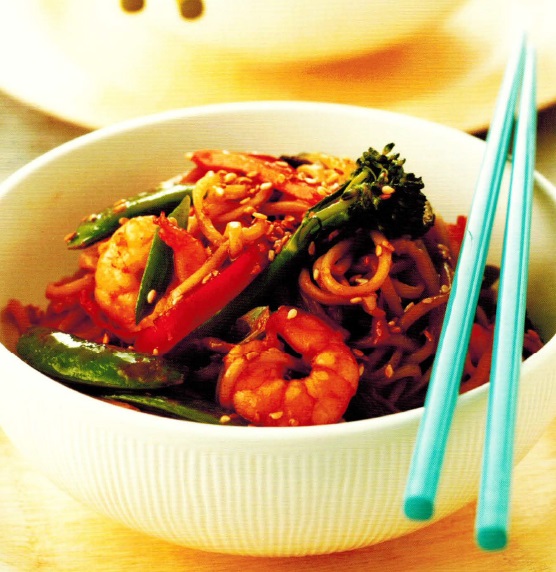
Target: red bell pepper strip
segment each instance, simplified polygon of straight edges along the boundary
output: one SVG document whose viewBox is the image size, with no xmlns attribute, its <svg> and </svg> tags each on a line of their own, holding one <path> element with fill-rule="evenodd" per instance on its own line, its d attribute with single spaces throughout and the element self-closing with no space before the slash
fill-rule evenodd
<svg viewBox="0 0 556 572">
<path fill-rule="evenodd" d="M 491 350 L 493 342 L 493 328 L 487 328 L 475 322 L 472 327 L 469 345 L 469 353 L 472 363 L 476 365 L 483 354 Z"/>
<path fill-rule="evenodd" d="M 263 269 L 268 263 L 268 253 L 269 249 L 266 245 L 254 243 L 247 248 L 243 253 L 219 274 L 205 284 L 200 286 L 155 319 L 152 325 L 140 331 L 135 339 L 134 346 L 138 352 L 165 354 L 194 330 L 201 325 L 235 298 Z"/>
<path fill-rule="evenodd" d="M 452 252 L 456 258 L 459 256 L 459 253 L 464 236 L 467 222 L 467 217 L 463 215 L 459 215 L 457 218 L 455 223 L 446 223 L 446 228 L 451 244 L 449 245 Z"/>
<path fill-rule="evenodd" d="M 298 178 L 297 170 L 274 157 L 263 155 L 259 155 L 213 150 L 200 150 L 193 153 L 191 159 L 197 166 L 201 166 L 208 170 L 216 170 L 223 169 L 244 174 L 255 173 L 264 181 L 271 182 L 276 189 L 294 198 L 308 202 L 311 206 L 323 198 L 317 193 L 317 185 L 312 185 Z"/>
</svg>

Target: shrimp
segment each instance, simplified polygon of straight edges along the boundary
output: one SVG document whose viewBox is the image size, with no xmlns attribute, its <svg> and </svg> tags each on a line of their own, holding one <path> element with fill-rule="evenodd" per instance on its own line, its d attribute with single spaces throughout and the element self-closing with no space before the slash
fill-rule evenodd
<svg viewBox="0 0 556 572">
<path fill-rule="evenodd" d="M 150 316 L 143 319 L 138 326 L 135 322 L 135 309 L 143 273 L 145 269 L 151 246 L 157 228 L 161 228 L 161 238 L 174 249 L 174 271 L 178 280 L 183 280 L 201 266 L 206 257 L 202 244 L 183 229 L 173 226 L 163 217 L 159 220 L 154 216 L 137 216 L 124 222 L 107 241 L 99 246 L 99 256 L 95 274 L 94 297 L 99 307 L 113 323 L 131 333 L 137 332 L 148 324 L 159 313 L 157 309 L 164 306 L 167 296 L 163 296 Z M 188 235 L 186 240 L 180 237 L 180 233 Z"/>
<path fill-rule="evenodd" d="M 317 317 L 295 308 L 282 306 L 268 320 L 264 338 L 237 345 L 225 356 L 218 382 L 218 398 L 223 407 L 231 409 L 255 425 L 268 426 L 285 426 L 331 424 L 340 421 L 357 389 L 360 375 L 359 366 L 349 347 L 345 344 L 342 334 Z M 285 352 L 281 340 L 302 357 L 300 358 Z M 288 373 L 305 372 L 305 377 L 286 377 Z"/>
</svg>

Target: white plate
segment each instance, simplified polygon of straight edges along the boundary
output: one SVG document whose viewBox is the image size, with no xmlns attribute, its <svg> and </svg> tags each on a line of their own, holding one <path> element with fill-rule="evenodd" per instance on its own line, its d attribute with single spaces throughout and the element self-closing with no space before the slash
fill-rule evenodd
<svg viewBox="0 0 556 572">
<path fill-rule="evenodd" d="M 554 0 L 471 0 L 440 27 L 405 44 L 380 52 L 328 64 L 265 64 L 261 62 L 248 62 L 216 48 L 201 48 L 193 43 L 185 45 L 182 35 L 165 34 L 143 14 L 127 15 L 119 9 L 117 0 L 113 0 L 114 10 L 109 17 L 92 2 L 77 3 L 19 0 L 0 4 L 0 88 L 21 100 L 59 117 L 89 127 L 98 127 L 131 117 L 173 108 L 226 101 L 283 99 L 314 100 L 354 104 L 406 113 L 470 131 L 481 130 L 488 125 L 514 30 L 518 24 L 527 26 L 539 52 L 539 105 L 544 107 L 556 100 L 556 35 L 553 30 L 556 13 Z"/>
</svg>

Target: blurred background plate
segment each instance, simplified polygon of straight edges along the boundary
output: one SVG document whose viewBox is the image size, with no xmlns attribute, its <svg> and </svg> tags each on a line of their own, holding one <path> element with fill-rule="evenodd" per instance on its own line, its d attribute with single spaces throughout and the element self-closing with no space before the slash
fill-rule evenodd
<svg viewBox="0 0 556 572">
<path fill-rule="evenodd" d="M 553 0 L 470 0 L 452 11 L 439 12 L 436 23 L 397 39 L 390 47 L 382 45 L 364 53 L 361 41 L 350 51 L 337 38 L 321 34 L 318 45 L 335 41 L 336 58 L 332 50 L 312 59 L 299 45 L 286 43 L 282 55 L 276 50 L 243 51 L 214 39 L 213 43 L 199 40 L 203 16 L 196 21 L 182 22 L 176 4 L 167 0 L 166 10 L 172 10 L 172 24 L 161 19 L 162 0 L 151 0 L 140 13 L 127 14 L 122 11 L 118 0 L 101 0 L 77 3 L 66 0 L 22 0 L 0 3 L 0 89 L 22 101 L 59 118 L 91 129 L 127 118 L 173 108 L 226 101 L 286 99 L 315 100 L 354 104 L 403 112 L 470 131 L 480 131 L 487 127 L 509 49 L 511 34 L 518 24 L 527 27 L 539 53 L 539 107 L 544 108 L 556 101 L 556 37 L 552 25 L 556 17 L 556 5 Z M 245 26 L 245 13 L 241 22 L 230 22 L 244 38 L 255 31 L 255 26 Z M 213 4 L 218 0 L 204 0 L 207 19 Z M 371 10 L 352 16 L 357 19 L 378 14 Z M 341 26 L 348 41 L 353 39 L 352 29 Z M 180 26 L 189 26 L 190 34 L 184 34 Z M 369 34 L 376 33 L 369 22 Z M 419 10 L 428 9 L 420 3 Z"/>
</svg>

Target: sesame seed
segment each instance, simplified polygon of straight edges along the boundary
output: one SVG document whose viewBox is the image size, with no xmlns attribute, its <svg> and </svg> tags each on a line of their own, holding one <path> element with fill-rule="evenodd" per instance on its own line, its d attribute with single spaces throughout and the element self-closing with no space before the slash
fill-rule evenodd
<svg viewBox="0 0 556 572">
<path fill-rule="evenodd" d="M 314 281 L 318 281 L 320 274 L 320 272 L 318 268 L 314 268 L 313 271 L 313 277 Z"/>
<path fill-rule="evenodd" d="M 312 241 L 309 246 L 308 249 L 308 251 L 309 255 L 313 256 L 315 254 L 316 250 L 316 246 L 314 242 Z"/>
<path fill-rule="evenodd" d="M 422 300 L 422 303 L 427 304 L 431 304 L 433 302 L 432 298 L 428 297 Z"/>
<path fill-rule="evenodd" d="M 110 338 L 108 334 L 106 333 L 104 333 L 102 339 L 102 343 L 104 344 L 108 344 L 110 340 Z"/>
<path fill-rule="evenodd" d="M 354 297 L 349 300 L 351 304 L 357 304 L 361 303 L 363 299 L 359 296 L 360 297 Z"/>
<path fill-rule="evenodd" d="M 217 195 L 221 197 L 222 196 L 224 196 L 225 192 L 224 188 L 220 186 L 216 186 L 214 189 L 216 194 Z"/>
<path fill-rule="evenodd" d="M 274 164 L 278 166 L 287 167 L 289 167 L 289 165 L 286 161 L 280 160 L 279 160 L 274 163 Z"/>
<path fill-rule="evenodd" d="M 246 174 L 247 177 L 252 179 L 258 176 L 259 174 L 259 172 L 255 170 L 254 170 L 247 173 Z"/>
<path fill-rule="evenodd" d="M 364 356 L 364 352 L 361 350 L 357 348 L 353 348 L 355 349 L 352 349 L 352 353 L 356 356 L 358 357 L 362 357 Z"/>
<path fill-rule="evenodd" d="M 205 284 L 211 279 L 212 275 L 211 273 L 210 273 L 205 276 L 204 277 L 201 282 L 203 283 L 201 284 Z"/>
<path fill-rule="evenodd" d="M 157 355 L 159 355 L 159 350 L 158 348 L 154 348 L 152 354 L 156 356 Z"/>
<path fill-rule="evenodd" d="M 228 172 L 224 177 L 224 182 L 226 183 L 230 183 L 236 180 L 238 176 L 237 174 L 233 172 Z"/>
<path fill-rule="evenodd" d="M 268 259 L 271 263 L 275 258 L 275 254 L 276 255 L 275 251 L 271 249 L 268 253 Z"/>
<path fill-rule="evenodd" d="M 321 185 L 322 186 L 317 187 L 316 191 L 320 196 L 324 196 L 323 197 L 328 195 L 328 192 L 326 188 Z"/>
<path fill-rule="evenodd" d="M 382 193 L 385 195 L 390 195 L 394 193 L 395 191 L 395 189 L 389 185 L 384 185 L 382 188 Z"/>
<path fill-rule="evenodd" d="M 298 313 L 297 309 L 293 308 L 289 310 L 287 314 L 287 319 L 290 320 L 296 317 Z"/>
<path fill-rule="evenodd" d="M 359 367 L 359 375 L 362 376 L 364 372 L 364 368 L 365 369 L 363 364 L 360 364 Z"/>
<path fill-rule="evenodd" d="M 375 249 L 375 253 L 377 257 L 380 257 L 382 255 L 383 251 L 383 249 L 381 245 L 377 245 Z"/>
<path fill-rule="evenodd" d="M 277 411 L 269 414 L 269 417 L 274 420 L 278 420 L 279 419 L 283 416 L 284 412 L 282 411 Z"/>
<path fill-rule="evenodd" d="M 263 182 L 262 184 L 261 182 L 260 188 L 262 191 L 266 191 L 271 189 L 273 186 L 271 182 Z"/>
<path fill-rule="evenodd" d="M 219 422 L 222 424 L 226 424 L 230 422 L 231 421 L 231 417 L 229 415 L 225 415 L 225 414 L 220 417 Z"/>
<path fill-rule="evenodd" d="M 259 212 L 253 212 L 251 217 L 262 220 L 267 220 L 268 216 L 264 214 Z"/>
<path fill-rule="evenodd" d="M 388 364 L 385 369 L 385 375 L 387 378 L 391 378 L 393 376 L 394 372 L 394 370 L 391 364 Z"/>
<path fill-rule="evenodd" d="M 150 304 L 152 304 L 157 294 L 156 290 L 154 289 L 152 289 L 148 292 L 147 297 L 147 302 Z"/>
</svg>

